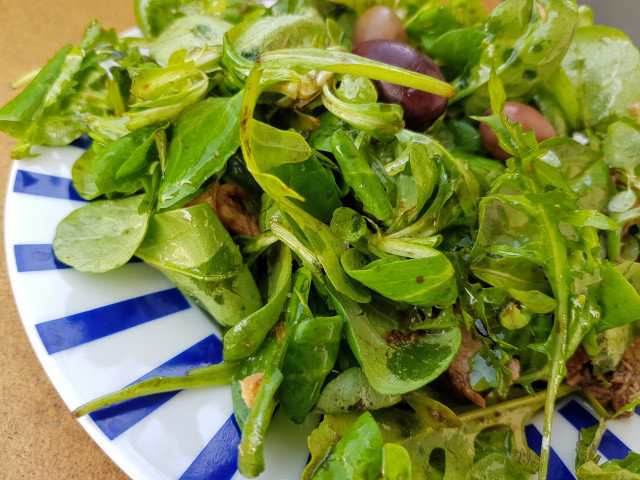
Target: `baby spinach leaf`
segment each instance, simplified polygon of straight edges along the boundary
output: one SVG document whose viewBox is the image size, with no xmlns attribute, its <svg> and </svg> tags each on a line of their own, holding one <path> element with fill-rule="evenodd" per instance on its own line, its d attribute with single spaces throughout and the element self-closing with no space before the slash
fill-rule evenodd
<svg viewBox="0 0 640 480">
<path fill-rule="evenodd" d="M 581 105 L 581 116 L 580 123 L 585 127 L 602 131 L 615 120 L 626 117 L 638 118 L 634 105 L 640 104 L 640 54 L 628 37 L 616 29 L 600 26 L 589 26 L 578 29 L 574 40 L 563 61 L 562 66 L 574 87 Z M 625 78 L 624 82 L 616 81 Z"/>
<path fill-rule="evenodd" d="M 197 195 L 204 183 L 223 169 L 227 161 L 237 150 L 239 146 L 240 109 L 243 94 L 239 93 L 233 97 L 225 98 L 208 98 L 186 109 L 175 125 L 169 149 L 169 157 L 166 171 L 158 193 L 160 211 L 181 205 Z"/>
<path fill-rule="evenodd" d="M 156 215 L 151 220 L 148 232 L 136 255 L 146 262 L 162 271 L 179 289 L 211 315 L 217 321 L 225 326 L 232 326 L 262 307 L 260 294 L 253 278 L 243 260 L 239 249 L 208 204 L 200 204 L 184 209 L 176 210 Z"/>
<path fill-rule="evenodd" d="M 281 244 L 277 248 L 277 254 L 272 254 L 270 258 L 268 285 L 268 300 L 265 306 L 239 321 L 225 335 L 223 339 L 223 353 L 226 360 L 230 361 L 242 359 L 257 351 L 271 329 L 277 321 L 283 309 L 289 293 L 291 284 L 292 264 L 291 249 Z"/>
<path fill-rule="evenodd" d="M 403 260 L 393 257 L 382 258 L 367 264 L 354 248 L 344 252 L 341 258 L 342 264 L 348 274 L 368 287 L 388 298 L 423 307 L 446 306 L 453 304 L 457 298 L 458 294 L 453 267 L 445 255 L 436 250 L 426 247 L 421 250 L 421 258 Z"/>
<path fill-rule="evenodd" d="M 370 480 L 378 479 L 382 468 L 382 453 L 383 443 L 379 427 L 369 412 L 364 412 L 351 426 L 330 452 L 326 459 L 321 463 L 313 476 L 313 480 L 330 480 L 337 479 Z"/>
<path fill-rule="evenodd" d="M 356 409 L 360 411 L 367 410 L 375 410 L 391 406 L 401 401 L 401 395 L 384 395 L 377 392 L 369 385 L 362 369 L 358 367 L 354 367 L 343 372 L 327 384 L 322 391 L 315 406 L 315 410 L 321 413 L 334 415 L 344 413 L 350 410 Z"/>
<path fill-rule="evenodd" d="M 326 377 L 334 366 L 338 352 L 344 320 L 341 316 L 309 318 L 300 323 L 295 330 L 286 351 L 282 367 L 284 378 L 279 391 L 279 396 L 282 410 L 296 422 L 302 422 L 317 401 Z"/>
<path fill-rule="evenodd" d="M 138 206 L 141 200 L 141 195 L 121 199 L 97 201 L 74 211 L 62 220 L 56 230 L 53 246 L 56 258 L 82 272 L 99 273 L 109 271 L 126 264 L 138 249 L 147 231 L 150 213 L 138 214 Z"/>
<path fill-rule="evenodd" d="M 331 148 L 347 184 L 353 189 L 356 196 L 363 204 L 365 209 L 378 219 L 383 221 L 389 218 L 393 213 L 393 209 L 382 184 L 369 164 L 346 131 L 338 130 L 332 136 L 330 142 Z"/>
<path fill-rule="evenodd" d="M 394 343 L 387 341 L 388 333 L 399 327 L 396 319 L 376 308 L 358 304 L 344 295 L 334 291 L 331 287 L 327 286 L 334 307 L 345 320 L 347 327 L 347 337 L 350 347 L 361 365 L 369 383 L 378 393 L 389 395 L 400 394 L 415 390 L 425 385 L 437 377 L 446 369 L 457 353 L 461 340 L 459 328 L 450 329 L 438 334 L 425 334 L 412 341 Z"/>
</svg>

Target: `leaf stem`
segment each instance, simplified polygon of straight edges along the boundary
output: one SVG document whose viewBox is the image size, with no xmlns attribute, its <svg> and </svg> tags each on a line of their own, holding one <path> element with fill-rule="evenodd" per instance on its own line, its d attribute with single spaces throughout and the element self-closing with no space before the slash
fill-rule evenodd
<svg viewBox="0 0 640 480">
<path fill-rule="evenodd" d="M 232 376 L 236 369 L 236 363 L 221 363 L 207 368 L 209 369 L 207 374 L 190 375 L 177 377 L 156 377 L 131 385 L 113 393 L 100 397 L 81 406 L 74 410 L 73 413 L 76 417 L 84 416 L 97 410 L 123 401 L 154 394 L 180 390 L 188 388 L 197 388 L 228 384 L 231 384 Z"/>
</svg>

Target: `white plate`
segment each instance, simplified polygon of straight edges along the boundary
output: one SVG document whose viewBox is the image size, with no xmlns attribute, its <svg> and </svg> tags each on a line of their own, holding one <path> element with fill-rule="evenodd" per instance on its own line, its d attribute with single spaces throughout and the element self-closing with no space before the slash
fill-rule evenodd
<svg viewBox="0 0 640 480">
<path fill-rule="evenodd" d="M 202 311 L 189 302 L 160 273 L 141 263 L 131 263 L 113 272 L 99 275 L 79 273 L 60 264 L 53 257 L 51 245 L 57 223 L 68 213 L 84 204 L 70 185 L 70 167 L 82 151 L 81 145 L 57 148 L 38 148 L 38 158 L 14 163 L 11 171 L 6 203 L 5 234 L 9 274 L 19 312 L 34 350 L 59 393 L 70 409 L 94 398 L 125 386 L 141 378 L 159 375 L 178 375 L 197 367 L 221 361 L 221 344 L 218 330 Z M 237 447 L 239 432 L 232 416 L 231 398 L 228 386 L 155 395 L 110 407 L 79 421 L 107 454 L 134 480 L 216 479 L 242 478 L 236 471 Z M 297 480 L 308 458 L 306 440 L 314 422 L 299 426 L 276 414 L 267 438 L 265 452 L 267 469 L 260 480 Z M 579 428 L 596 424 L 594 414 L 576 399 L 560 402 L 554 425 L 553 442 L 549 480 L 571 479 Z M 600 454 L 606 459 L 625 457 L 630 449 L 640 451 L 640 416 L 634 415 L 631 419 L 613 422 L 600 447 Z M 537 417 L 525 430 L 531 448 L 540 451 L 541 418 Z"/>
</svg>

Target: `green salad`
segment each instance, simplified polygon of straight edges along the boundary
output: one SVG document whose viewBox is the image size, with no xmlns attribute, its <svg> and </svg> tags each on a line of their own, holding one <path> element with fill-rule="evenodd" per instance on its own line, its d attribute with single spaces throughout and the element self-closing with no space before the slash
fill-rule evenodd
<svg viewBox="0 0 640 480">
<path fill-rule="evenodd" d="M 12 157 L 31 158 L 33 145 L 63 146 L 86 134 L 94 141 L 72 166 L 73 186 L 89 203 L 60 221 L 53 244 L 56 258 L 82 272 L 100 273 L 119 268 L 136 257 L 161 271 L 221 328 L 225 362 L 189 372 L 187 376 L 146 380 L 78 408 L 77 416 L 133 397 L 186 388 L 230 384 L 236 421 L 242 432 L 237 465 L 244 477 L 255 478 L 264 470 L 263 442 L 275 409 L 298 424 L 314 414 L 321 421 L 309 438 L 310 460 L 301 478 L 308 480 L 508 479 L 547 478 L 555 401 L 570 392 L 583 394 L 600 416 L 600 424 L 582 431 L 575 466 L 579 479 L 640 479 L 640 454 L 602 463 L 596 453 L 608 420 L 629 414 L 640 401 L 640 263 L 640 53 L 620 30 L 594 25 L 591 11 L 572 0 L 507 0 L 492 9 L 479 0 L 278 0 L 268 6 L 243 0 L 137 0 L 136 13 L 143 38 L 121 38 L 92 20 L 78 46 L 64 46 L 43 68 L 19 81 L 27 87 L 0 111 L 0 130 L 19 139 Z M 523 430 L 533 413 L 545 410 L 541 456 L 529 448 Z"/>
</svg>

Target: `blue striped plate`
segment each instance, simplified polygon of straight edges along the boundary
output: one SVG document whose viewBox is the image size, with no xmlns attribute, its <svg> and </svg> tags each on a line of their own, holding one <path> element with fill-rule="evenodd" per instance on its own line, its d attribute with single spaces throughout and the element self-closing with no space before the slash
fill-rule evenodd
<svg viewBox="0 0 640 480">
<path fill-rule="evenodd" d="M 13 165 L 6 201 L 5 236 L 10 279 L 23 323 L 34 349 L 57 390 L 70 409 L 94 398 L 141 380 L 160 375 L 180 375 L 191 369 L 222 361 L 220 333 L 214 324 L 158 272 L 139 262 L 131 262 L 118 270 L 101 275 L 83 274 L 66 267 L 54 258 L 51 245 L 57 222 L 84 203 L 70 183 L 70 167 L 86 145 L 37 149 L 40 157 Z M 80 420 L 85 429 L 113 460 L 134 480 L 157 479 L 223 480 L 241 478 L 235 469 L 239 431 L 232 414 L 231 398 L 228 386 L 206 389 L 165 393 L 130 401 L 104 409 Z M 265 452 L 267 469 L 261 480 L 293 480 L 299 478 L 308 456 L 305 439 L 314 426 L 312 418 L 300 428 L 277 414 L 268 435 Z M 554 427 L 550 474 L 552 480 L 572 479 L 578 430 L 596 423 L 593 412 L 576 398 L 559 403 Z M 640 415 L 612 423 L 599 448 L 605 459 L 623 458 L 630 448 L 640 452 Z M 541 441 L 541 418 L 537 416 L 525 431 L 530 446 L 539 452 Z"/>
</svg>

